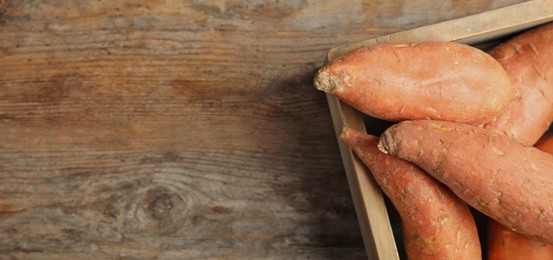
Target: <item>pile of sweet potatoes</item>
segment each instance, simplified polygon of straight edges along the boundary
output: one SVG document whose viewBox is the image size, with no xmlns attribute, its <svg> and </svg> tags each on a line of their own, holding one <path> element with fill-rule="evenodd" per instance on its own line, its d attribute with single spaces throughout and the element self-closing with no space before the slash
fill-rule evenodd
<svg viewBox="0 0 553 260">
<path fill-rule="evenodd" d="M 553 22 L 524 32 L 485 52 L 471 46 L 452 42 L 423 42 L 399 44 L 379 44 L 360 48 L 330 62 L 319 70 L 314 80 L 315 88 L 334 95 L 368 116 L 395 122 L 378 137 L 347 128 L 343 129 L 339 139 L 346 143 L 366 165 L 399 214 L 402 224 L 404 246 L 409 259 L 478 259 L 484 257 L 491 259 L 553 259 L 553 137 L 544 135 L 553 119 Z M 486 227 L 476 226 L 470 207 L 490 217 Z M 487 231 L 485 238 L 478 236 L 478 228 Z M 482 253 L 482 241 L 486 241 L 486 255 Z"/>
</svg>

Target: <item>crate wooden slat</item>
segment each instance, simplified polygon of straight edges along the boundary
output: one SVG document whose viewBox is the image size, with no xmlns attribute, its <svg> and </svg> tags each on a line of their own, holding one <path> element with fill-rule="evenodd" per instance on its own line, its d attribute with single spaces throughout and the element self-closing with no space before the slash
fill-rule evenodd
<svg viewBox="0 0 553 260">
<path fill-rule="evenodd" d="M 553 0 L 535 0 L 486 12 L 400 32 L 334 48 L 328 51 L 327 62 L 355 49 L 377 43 L 393 43 L 427 41 L 453 41 L 477 46 L 549 22 L 553 21 Z M 364 241 L 369 259 L 399 259 L 397 248 L 394 239 L 382 192 L 372 177 L 369 171 L 344 143 L 338 141 L 343 162 Z M 337 134 L 346 126 L 362 131 L 366 131 L 366 127 L 361 113 L 340 101 L 335 96 L 327 94 L 327 99 L 334 127 Z"/>
</svg>

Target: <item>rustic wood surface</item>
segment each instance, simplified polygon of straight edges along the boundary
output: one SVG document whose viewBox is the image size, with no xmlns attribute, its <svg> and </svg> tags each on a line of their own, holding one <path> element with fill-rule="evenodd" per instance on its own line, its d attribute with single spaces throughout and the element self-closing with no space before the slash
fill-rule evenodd
<svg viewBox="0 0 553 260">
<path fill-rule="evenodd" d="M 265 1 L 228 1 L 170 0 L 132 1 L 0 0 L 0 203 L 0 259 L 61 258 L 74 259 L 131 258 L 194 259 L 198 258 L 353 259 L 366 257 L 324 94 L 311 87 L 312 75 L 324 62 L 326 51 L 335 46 L 521 2 L 517 0 L 426 1 Z"/>
</svg>

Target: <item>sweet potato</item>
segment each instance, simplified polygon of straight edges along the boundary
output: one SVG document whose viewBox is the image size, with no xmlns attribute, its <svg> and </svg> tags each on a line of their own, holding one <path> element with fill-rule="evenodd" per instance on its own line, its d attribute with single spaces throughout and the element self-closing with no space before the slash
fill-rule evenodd
<svg viewBox="0 0 553 260">
<path fill-rule="evenodd" d="M 553 245 L 539 240 L 513 231 L 505 227 L 491 218 L 487 226 L 487 260 L 520 260 L 518 259 L 532 260 L 553 259 Z M 553 154 L 553 136 L 549 135 L 540 139 L 535 147 L 547 153 Z"/>
<path fill-rule="evenodd" d="M 488 222 L 487 231 L 489 237 L 487 241 L 487 260 L 518 260 L 522 259 L 527 260 L 536 260 L 553 259 L 553 245 L 544 242 L 538 239 L 529 237 L 520 233 L 509 230 L 504 226 L 492 219 Z"/>
<path fill-rule="evenodd" d="M 507 136 L 491 132 L 480 127 L 450 122 L 426 120 L 403 121 L 387 129 L 380 138 L 378 146 L 381 151 L 412 162 L 446 185 L 458 196 L 476 209 L 509 228 L 518 232 L 541 239 L 548 243 L 553 243 L 553 181 L 553 156 L 532 147 L 526 146 Z"/>
<path fill-rule="evenodd" d="M 516 98 L 510 102 L 502 113 L 483 127 L 492 131 L 508 135 L 522 143 L 532 146 L 548 128 L 553 117 L 553 81 L 552 77 L 553 59 L 553 23 L 525 32 L 492 49 L 489 53 L 492 57 L 496 58 L 506 71 L 512 81 Z M 530 237 L 511 231 L 497 222 L 490 219 L 487 230 L 488 259 L 553 259 L 553 245 L 549 245 Z M 541 147 L 537 146 L 542 152 L 547 145 Z"/>
<path fill-rule="evenodd" d="M 504 107 L 514 96 L 514 90 L 507 74 L 498 62 L 486 53 L 476 48 L 467 45 L 450 42 L 422 42 L 405 44 L 379 44 L 360 48 L 332 61 L 318 71 L 314 80 L 314 86 L 318 89 L 331 94 L 365 114 L 378 118 L 391 121 L 399 121 L 411 119 L 432 119 L 477 124 L 487 123 L 501 112 Z"/>
<path fill-rule="evenodd" d="M 507 41 L 492 49 L 489 54 L 499 62 L 508 74 L 515 90 L 515 99 L 506 106 L 505 110 L 496 118 L 484 126 L 487 129 L 509 135 L 523 143 L 532 145 L 539 139 L 548 128 L 553 118 L 553 22 L 519 35 Z"/>
<path fill-rule="evenodd" d="M 409 259 L 481 259 L 481 248 L 474 220 L 467 205 L 442 184 L 411 163 L 380 152 L 377 147 L 378 138 L 349 128 L 344 128 L 340 137 L 359 157 L 369 169 L 377 182 L 397 210 L 401 218 L 405 250 Z"/>
</svg>

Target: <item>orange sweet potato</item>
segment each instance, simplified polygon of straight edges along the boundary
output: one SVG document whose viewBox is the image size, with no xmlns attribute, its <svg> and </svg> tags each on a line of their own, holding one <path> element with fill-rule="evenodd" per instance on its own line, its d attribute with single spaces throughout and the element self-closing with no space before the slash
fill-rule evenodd
<svg viewBox="0 0 553 260">
<path fill-rule="evenodd" d="M 492 49 L 489 54 L 499 62 L 508 74 L 515 90 L 515 99 L 506 106 L 505 110 L 496 118 L 484 126 L 487 129 L 509 135 L 523 143 L 532 145 L 539 139 L 548 128 L 553 118 L 553 23 L 551 23 L 531 30 L 517 36 Z"/>
<path fill-rule="evenodd" d="M 405 44 L 378 44 L 361 48 L 332 61 L 318 71 L 314 80 L 314 86 L 318 89 L 334 95 L 358 110 L 370 116 L 391 121 L 399 121 L 411 119 L 432 119 L 477 124 L 487 123 L 501 112 L 504 107 L 514 96 L 514 91 L 508 75 L 497 61 L 486 53 L 476 48 L 467 45 L 450 42 L 421 42 Z"/>
<path fill-rule="evenodd" d="M 505 227 L 491 218 L 487 227 L 487 260 L 520 260 L 518 259 L 532 260 L 553 259 L 553 245 L 539 240 L 513 231 Z M 536 145 L 536 148 L 551 154 L 553 153 L 553 134 L 540 139 Z"/>
<path fill-rule="evenodd" d="M 481 259 L 481 248 L 474 220 L 467 205 L 442 184 L 411 163 L 392 156 L 381 153 L 377 148 L 378 138 L 349 128 L 344 128 L 340 137 L 360 158 L 369 169 L 377 182 L 397 210 L 401 218 L 405 250 L 409 259 Z"/>
<path fill-rule="evenodd" d="M 487 242 L 487 260 L 518 260 L 522 259 L 527 260 L 536 260 L 553 259 L 553 246 L 552 246 L 537 239 L 533 239 L 519 233 L 511 231 L 492 219 L 489 221 L 487 229 L 489 235 L 493 235 Z"/>
<path fill-rule="evenodd" d="M 489 53 L 492 57 L 496 58 L 506 71 L 512 81 L 516 98 L 511 101 L 500 115 L 491 122 L 483 126 L 491 131 L 508 135 L 522 143 L 532 146 L 548 128 L 553 117 L 553 36 L 553 23 L 525 32 L 492 49 Z M 490 220 L 487 227 L 488 251 L 488 259 L 553 259 L 553 245 L 549 245 L 532 238 L 510 230 L 495 221 Z M 543 152 L 547 145 L 541 147 L 537 146 Z M 547 139 L 543 141 L 551 142 L 553 139 Z"/>
<path fill-rule="evenodd" d="M 426 120 L 403 121 L 387 129 L 379 139 L 379 150 L 412 162 L 443 183 L 468 204 L 512 230 L 540 239 L 548 243 L 553 243 L 553 182 L 553 156 L 536 148 L 526 146 L 507 136 L 491 132 L 480 127 L 450 122 Z"/>
</svg>

